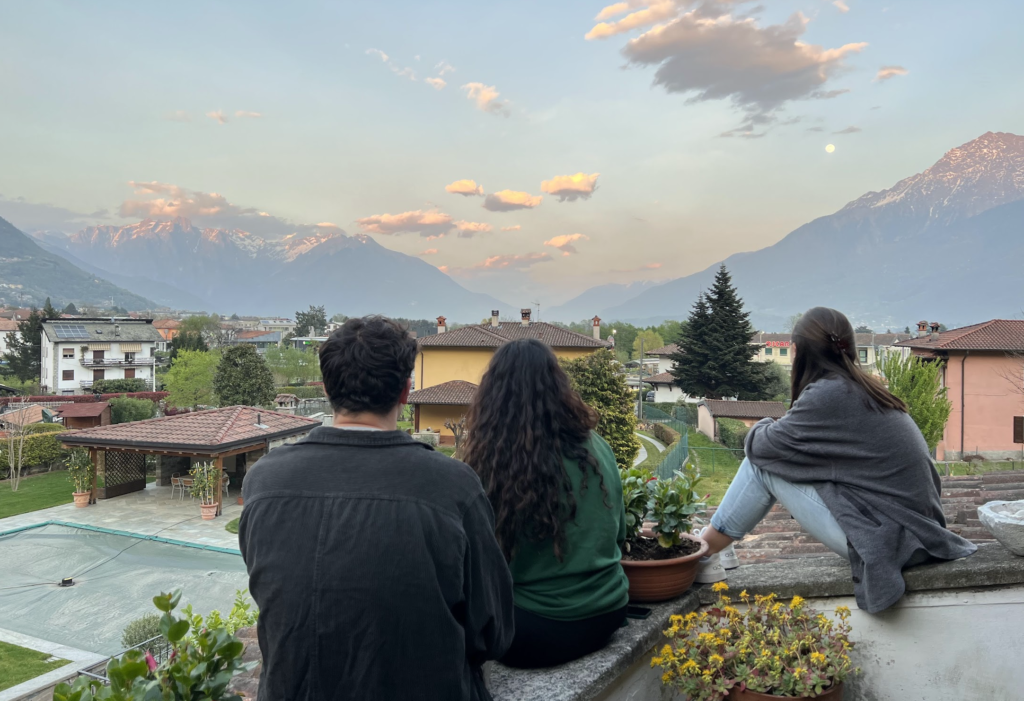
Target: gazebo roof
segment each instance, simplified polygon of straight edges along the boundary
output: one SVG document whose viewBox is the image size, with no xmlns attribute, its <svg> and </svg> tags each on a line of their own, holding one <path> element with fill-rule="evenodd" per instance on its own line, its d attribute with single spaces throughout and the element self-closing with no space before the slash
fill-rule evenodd
<svg viewBox="0 0 1024 701">
<path fill-rule="evenodd" d="M 98 427 L 62 434 L 61 439 L 65 446 L 137 450 L 141 452 L 169 452 L 199 455 L 213 455 L 264 444 L 268 441 L 308 432 L 322 423 L 318 420 L 247 406 L 231 406 L 221 408 L 133 422 Z"/>
</svg>

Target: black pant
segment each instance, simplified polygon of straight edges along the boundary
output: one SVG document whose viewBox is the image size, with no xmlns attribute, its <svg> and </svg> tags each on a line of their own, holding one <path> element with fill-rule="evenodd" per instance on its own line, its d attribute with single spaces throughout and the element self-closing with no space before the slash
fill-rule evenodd
<svg viewBox="0 0 1024 701">
<path fill-rule="evenodd" d="M 561 621 L 540 616 L 515 606 L 515 633 L 511 647 L 500 661 L 509 667 L 530 668 L 554 666 L 574 660 L 601 649 L 605 646 L 613 633 L 622 625 L 626 615 L 626 607 L 586 619 L 571 621 Z"/>
</svg>

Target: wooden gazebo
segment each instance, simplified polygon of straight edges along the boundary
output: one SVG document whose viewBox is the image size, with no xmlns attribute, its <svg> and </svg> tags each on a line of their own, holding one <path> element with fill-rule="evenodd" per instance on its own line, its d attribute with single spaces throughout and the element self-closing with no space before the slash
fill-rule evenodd
<svg viewBox="0 0 1024 701">
<path fill-rule="evenodd" d="M 141 421 L 103 426 L 59 434 L 65 448 L 84 448 L 89 450 L 94 468 L 93 488 L 90 503 L 95 503 L 97 497 L 96 476 L 97 467 L 102 463 L 105 483 L 103 498 L 108 498 L 146 489 L 145 455 L 152 455 L 213 460 L 222 477 L 225 458 L 261 450 L 265 451 L 300 437 L 321 424 L 319 420 L 246 406 L 232 406 Z M 217 489 L 218 515 L 221 511 L 222 491 Z"/>
</svg>

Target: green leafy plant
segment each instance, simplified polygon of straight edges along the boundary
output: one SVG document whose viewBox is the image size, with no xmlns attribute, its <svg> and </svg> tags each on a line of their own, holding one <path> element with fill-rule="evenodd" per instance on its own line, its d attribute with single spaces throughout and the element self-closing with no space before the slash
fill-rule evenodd
<svg viewBox="0 0 1024 701">
<path fill-rule="evenodd" d="M 68 481 L 73 485 L 74 492 L 80 493 L 91 491 L 93 482 L 93 464 L 87 451 L 83 449 L 79 449 L 71 452 L 65 461 Z"/>
<path fill-rule="evenodd" d="M 943 365 L 933 361 L 926 362 L 920 358 L 913 356 L 904 357 L 895 353 L 889 353 L 884 356 L 879 369 L 891 393 L 906 403 L 909 414 L 922 433 L 930 450 L 934 450 L 942 438 L 947 420 L 951 412 L 952 404 L 947 397 L 947 390 L 942 381 Z"/>
<path fill-rule="evenodd" d="M 626 542 L 625 546 L 628 552 L 630 545 L 639 535 L 646 513 L 647 499 L 647 482 L 654 478 L 651 473 L 640 468 L 634 467 L 627 469 L 620 469 L 620 473 L 625 511 L 626 533 Z"/>
<path fill-rule="evenodd" d="M 661 547 L 670 548 L 680 544 L 682 533 L 691 533 L 693 524 L 692 517 L 704 511 L 704 505 L 694 490 L 701 478 L 694 466 L 687 466 L 682 470 L 675 471 L 673 477 L 666 479 L 656 479 L 647 482 L 647 518 L 653 522 L 652 531 Z"/>
<path fill-rule="evenodd" d="M 734 687 L 779 697 L 814 697 L 842 682 L 857 671 L 852 666 L 848 651 L 855 645 L 850 640 L 849 607 L 836 607 L 834 620 L 806 606 L 802 597 L 794 596 L 788 604 L 777 600 L 775 594 L 750 597 L 745 590 L 739 596 L 745 611 L 732 607 L 727 584 L 720 582 L 712 586 L 719 595 L 717 605 L 704 611 L 670 617 L 670 629 L 663 631 L 668 641 L 652 659 L 651 666 L 662 667 L 662 684 L 673 687 L 692 701 L 724 701 Z"/>
<path fill-rule="evenodd" d="M 620 468 L 629 468 L 640 451 L 640 441 L 635 434 L 637 423 L 635 411 L 636 395 L 628 386 L 623 375 L 619 374 L 612 353 L 607 350 L 600 350 L 592 354 L 578 359 L 560 361 L 570 380 L 572 387 L 590 407 L 596 411 L 599 417 L 597 432 L 610 444 Z"/>
<path fill-rule="evenodd" d="M 119 397 L 108 400 L 111 410 L 111 423 L 116 424 L 133 422 L 153 418 L 156 413 L 156 404 L 151 400 L 123 397 Z"/>
<path fill-rule="evenodd" d="M 743 422 L 736 419 L 726 418 L 718 418 L 716 422 L 718 426 L 718 432 L 719 442 L 729 448 L 738 449 L 743 449 L 749 429 Z"/>
<path fill-rule="evenodd" d="M 192 482 L 190 489 L 191 496 L 200 500 L 201 504 L 209 505 L 215 502 L 219 487 L 219 471 L 214 463 L 208 462 L 199 462 L 192 466 L 189 472 Z"/>
<path fill-rule="evenodd" d="M 129 648 L 134 647 L 161 635 L 160 626 L 161 615 L 157 614 L 147 614 L 128 623 L 123 630 L 122 635 L 121 643 L 124 648 Z"/>
<path fill-rule="evenodd" d="M 91 391 L 95 394 L 103 394 L 126 393 L 144 392 L 150 389 L 150 385 L 148 381 L 142 378 L 115 378 L 94 381 L 91 387 Z"/>
<path fill-rule="evenodd" d="M 172 649 L 165 662 L 157 663 L 151 654 L 137 649 L 127 651 L 119 658 L 112 658 L 105 669 L 109 684 L 83 676 L 78 678 L 72 686 L 66 683 L 58 684 L 52 695 L 55 701 L 242 701 L 242 697 L 228 692 L 228 687 L 233 677 L 254 667 L 254 663 L 241 663 L 244 644 L 224 628 L 205 628 L 193 631 L 191 622 L 172 613 L 180 601 L 181 590 L 168 594 L 162 594 L 154 598 L 154 604 L 162 613 L 159 624 L 160 633 L 169 641 Z"/>
<path fill-rule="evenodd" d="M 275 398 L 273 373 L 252 344 L 242 344 L 230 347 L 224 351 L 216 370 L 213 380 L 213 388 L 222 406 L 238 405 L 255 406 L 266 406 L 272 404 Z"/>
<path fill-rule="evenodd" d="M 255 610 L 246 590 L 236 590 L 235 598 L 231 610 L 226 618 L 217 609 L 213 610 L 205 618 L 200 614 L 194 613 L 190 604 L 185 606 L 182 610 L 183 616 L 190 621 L 193 631 L 198 631 L 204 629 L 223 629 L 232 634 L 241 629 L 255 625 L 258 620 L 258 610 Z"/>
</svg>

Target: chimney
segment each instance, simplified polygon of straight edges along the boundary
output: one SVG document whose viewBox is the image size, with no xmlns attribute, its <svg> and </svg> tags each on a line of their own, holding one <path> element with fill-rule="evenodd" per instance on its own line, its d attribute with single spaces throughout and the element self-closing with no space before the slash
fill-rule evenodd
<svg viewBox="0 0 1024 701">
<path fill-rule="evenodd" d="M 447 329 L 446 324 L 446 318 L 443 316 L 438 316 L 436 322 L 437 320 L 437 333 L 440 334 L 445 333 Z"/>
<path fill-rule="evenodd" d="M 532 310 L 529 308 L 522 308 L 521 311 L 521 322 L 523 326 L 529 326 L 531 322 L 531 318 Z"/>
<path fill-rule="evenodd" d="M 596 340 L 600 340 L 600 325 L 601 319 L 597 316 L 592 318 L 593 324 L 593 338 Z"/>
<path fill-rule="evenodd" d="M 922 338 L 928 335 L 928 321 L 919 321 L 917 325 L 917 337 Z"/>
<path fill-rule="evenodd" d="M 930 335 L 932 341 L 938 341 L 939 337 L 940 330 L 940 324 L 937 322 L 931 322 L 930 327 L 931 334 Z"/>
<path fill-rule="evenodd" d="M 496 328 L 500 326 L 499 319 L 499 310 L 491 310 L 491 327 Z"/>
</svg>

